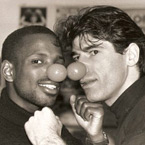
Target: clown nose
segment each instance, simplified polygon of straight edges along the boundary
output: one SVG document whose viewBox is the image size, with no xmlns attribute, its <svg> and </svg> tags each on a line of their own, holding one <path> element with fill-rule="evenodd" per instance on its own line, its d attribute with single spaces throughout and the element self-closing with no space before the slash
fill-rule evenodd
<svg viewBox="0 0 145 145">
<path fill-rule="evenodd" d="M 79 62 L 73 62 L 75 63 L 71 63 L 67 68 L 68 77 L 72 80 L 77 81 L 84 77 L 86 74 L 86 68 L 84 64 Z"/>
<path fill-rule="evenodd" d="M 59 64 L 55 64 L 51 65 L 48 69 L 48 75 L 49 79 L 55 82 L 62 82 L 64 79 L 65 81 L 65 79 L 67 75 L 67 71 L 65 67 L 63 65 Z"/>
</svg>

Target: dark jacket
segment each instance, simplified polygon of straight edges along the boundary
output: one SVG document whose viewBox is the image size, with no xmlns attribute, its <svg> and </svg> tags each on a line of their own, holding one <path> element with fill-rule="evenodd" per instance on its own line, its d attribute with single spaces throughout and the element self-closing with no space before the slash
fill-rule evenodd
<svg viewBox="0 0 145 145">
<path fill-rule="evenodd" d="M 9 98 L 5 89 L 2 92 L 2 94 L 0 100 L 0 145 L 32 145 L 28 139 L 24 129 L 24 125 L 27 120 L 33 115 L 22 108 L 20 107 L 12 101 Z M 65 127 L 63 127 L 62 134 L 62 139 L 69 145 L 81 145 L 81 142 L 72 136 Z"/>
<path fill-rule="evenodd" d="M 116 136 L 116 145 L 145 145 L 145 77 L 142 77 L 142 78 L 138 80 L 123 93 L 119 98 L 113 105 L 111 108 L 111 112 L 112 110 L 115 114 L 118 122 L 118 128 Z"/>
</svg>

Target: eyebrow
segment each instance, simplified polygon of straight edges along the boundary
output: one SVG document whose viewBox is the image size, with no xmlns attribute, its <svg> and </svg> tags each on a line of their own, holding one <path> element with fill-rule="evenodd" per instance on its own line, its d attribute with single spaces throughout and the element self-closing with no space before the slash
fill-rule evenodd
<svg viewBox="0 0 145 145">
<path fill-rule="evenodd" d="M 36 55 L 44 57 L 48 55 L 41 53 L 40 53 L 36 53 L 38 54 L 33 54 Z M 58 55 L 57 58 L 60 59 L 64 60 L 64 57 L 62 55 Z"/>
<path fill-rule="evenodd" d="M 97 43 L 99 44 L 93 44 L 86 47 L 81 48 L 81 50 L 85 52 L 89 50 L 100 46 L 102 43 Z M 71 56 L 73 56 L 77 54 L 75 51 L 72 51 Z"/>
<path fill-rule="evenodd" d="M 45 57 L 47 55 L 43 53 L 34 53 L 32 54 L 31 54 L 27 57 L 36 56 L 41 56 Z"/>
<path fill-rule="evenodd" d="M 93 48 L 99 45 L 94 44 L 92 45 L 90 45 L 86 47 L 81 48 L 81 50 L 85 51 L 89 51 L 88 50 Z"/>
<path fill-rule="evenodd" d="M 98 42 L 96 43 L 91 42 L 93 43 L 88 45 L 90 46 L 88 46 L 80 49 L 86 51 L 90 49 L 98 47 L 104 43 L 102 42 L 98 41 L 100 42 L 96 41 Z"/>
</svg>

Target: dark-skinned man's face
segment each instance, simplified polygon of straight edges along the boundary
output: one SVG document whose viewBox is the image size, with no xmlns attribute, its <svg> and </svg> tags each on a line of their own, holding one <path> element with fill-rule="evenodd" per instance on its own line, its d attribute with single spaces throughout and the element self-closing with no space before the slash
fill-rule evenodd
<svg viewBox="0 0 145 145">
<path fill-rule="evenodd" d="M 56 44 L 57 42 L 56 38 L 50 35 L 46 34 L 36 34 L 34 35 L 30 35 L 26 37 L 24 37 L 21 43 L 22 43 L 22 47 L 20 48 L 21 52 L 18 56 L 18 64 L 15 68 L 14 79 L 13 83 L 15 94 L 16 92 L 17 99 L 14 99 L 17 104 L 21 106 L 27 107 L 33 110 L 33 106 L 34 107 L 52 106 L 54 103 L 58 94 L 59 88 L 59 84 L 51 81 L 50 80 L 47 75 L 47 70 L 49 66 L 55 63 L 59 63 L 62 64 L 63 60 L 61 51 L 60 47 Z"/>
</svg>

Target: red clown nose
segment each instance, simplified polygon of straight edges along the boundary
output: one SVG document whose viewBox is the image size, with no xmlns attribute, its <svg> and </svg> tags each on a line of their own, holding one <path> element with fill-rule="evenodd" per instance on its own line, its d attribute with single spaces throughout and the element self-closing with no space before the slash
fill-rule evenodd
<svg viewBox="0 0 145 145">
<path fill-rule="evenodd" d="M 73 62 L 75 63 L 71 63 L 67 68 L 68 77 L 72 80 L 77 81 L 84 77 L 86 74 L 86 68 L 84 64 L 79 62 Z"/>
<path fill-rule="evenodd" d="M 65 81 L 65 79 L 67 75 L 67 71 L 65 67 L 63 65 L 59 64 L 55 64 L 51 65 L 48 69 L 48 75 L 49 79 L 55 82 L 62 82 L 64 79 Z"/>
</svg>

